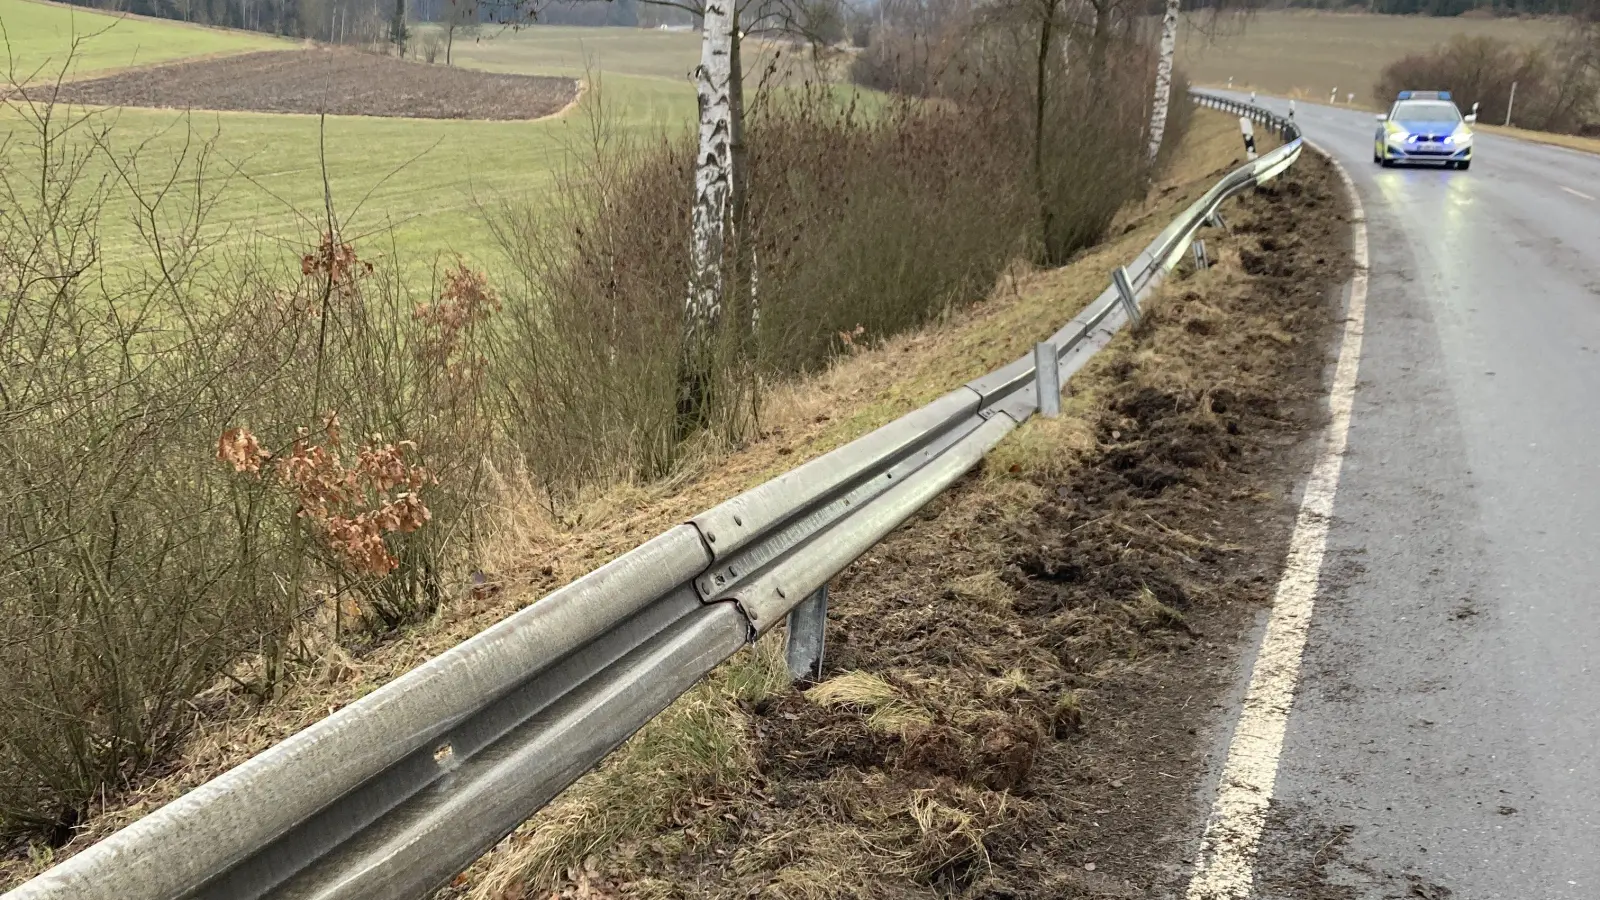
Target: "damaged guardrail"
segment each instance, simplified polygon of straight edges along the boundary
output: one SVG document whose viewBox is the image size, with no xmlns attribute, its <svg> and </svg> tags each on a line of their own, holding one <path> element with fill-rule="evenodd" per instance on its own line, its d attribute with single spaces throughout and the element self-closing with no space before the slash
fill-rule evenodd
<svg viewBox="0 0 1600 900">
<path fill-rule="evenodd" d="M 424 897 L 461 871 L 727 658 L 788 617 L 791 668 L 814 674 L 820 662 L 827 582 L 963 474 L 1039 407 L 1040 385 L 1033 352 L 843 447 L 695 516 L 212 780 L 12 891 L 3 900 L 301 900 L 401 900 Z M 1277 128 L 1286 143 L 1225 176 L 1154 239 L 1094 302 L 1045 341 L 1040 352 L 1059 361 L 1042 385 L 1058 399 L 1060 386 L 1139 313 L 1139 302 L 1182 258 L 1225 199 L 1278 175 L 1299 156 L 1302 140 L 1295 124 L 1258 107 L 1196 92 L 1194 100 Z"/>
</svg>

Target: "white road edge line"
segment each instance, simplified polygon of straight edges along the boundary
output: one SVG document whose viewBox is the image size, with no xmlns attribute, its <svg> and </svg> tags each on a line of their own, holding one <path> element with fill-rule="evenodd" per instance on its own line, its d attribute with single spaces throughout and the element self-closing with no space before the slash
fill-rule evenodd
<svg viewBox="0 0 1600 900">
<path fill-rule="evenodd" d="M 1560 186 L 1562 190 L 1588 201 L 1594 201 L 1596 198 L 1583 192 L 1564 186 Z"/>
<path fill-rule="evenodd" d="M 1199 861 L 1186 892 L 1186 900 L 1249 900 L 1256 858 L 1274 788 L 1288 720 L 1297 684 L 1325 553 L 1330 520 L 1345 453 L 1362 344 L 1368 283 L 1368 249 L 1364 210 L 1348 172 L 1321 147 L 1309 145 L 1335 166 L 1351 202 L 1354 265 L 1344 330 L 1329 400 L 1330 418 L 1322 448 L 1306 485 L 1265 634 L 1255 662 L 1243 707 L 1231 741 L 1212 810 L 1202 839 Z"/>
</svg>

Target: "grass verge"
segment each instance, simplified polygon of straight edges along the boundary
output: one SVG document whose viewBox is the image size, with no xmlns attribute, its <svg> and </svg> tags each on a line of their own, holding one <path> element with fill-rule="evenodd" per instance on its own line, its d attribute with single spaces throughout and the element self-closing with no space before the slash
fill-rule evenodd
<svg viewBox="0 0 1600 900">
<path fill-rule="evenodd" d="M 1600 155 L 1600 138 L 1536 131 L 1512 127 L 1479 124 L 1473 127 L 1480 132 Z"/>
<path fill-rule="evenodd" d="M 1071 744 L 1089 711 L 1107 709 L 1106 684 L 1194 640 L 1188 618 L 1199 601 L 1219 599 L 1210 584 L 1235 549 L 1208 524 L 1184 521 L 1204 513 L 1208 492 L 1245 502 L 1236 521 L 1250 521 L 1275 499 L 1205 484 L 1213 466 L 1227 473 L 1230 441 L 1240 427 L 1262 425 L 1263 437 L 1242 440 L 1249 451 L 1278 446 L 1270 432 L 1276 404 L 1298 400 L 1278 377 L 1292 371 L 1302 390 L 1316 382 L 1327 313 L 1318 288 L 1261 297 L 1267 287 L 1240 270 L 1262 265 L 1262 246 L 1224 247 L 1222 267 L 1176 286 L 1141 334 L 1123 339 L 1075 382 L 1066 416 L 1025 426 L 987 461 L 984 474 L 945 496 L 837 580 L 827 680 L 802 694 L 788 688 L 760 698 L 719 693 L 725 726 L 741 728 L 751 767 L 734 778 L 721 768 L 722 756 L 650 758 L 673 719 L 659 721 L 457 881 L 450 894 L 475 898 L 576 896 L 837 898 L 841 897 L 986 896 L 985 890 L 1066 897 L 1059 858 L 1045 849 L 1078 805 L 1063 784 L 1081 776 Z M 959 356 L 967 341 L 1005 344 L 1007 336 L 1036 333 L 1033 319 L 1069 315 L 1104 284 L 1103 260 L 1093 255 L 1066 269 L 1017 281 L 1014 291 L 995 298 L 979 321 L 937 328 L 842 364 L 834 372 L 870 378 L 877 365 L 896 367 L 916 386 L 918 370 Z M 1127 220 L 1125 246 L 1104 252 L 1124 256 L 1216 173 L 1169 187 Z M 1083 541 L 1099 558 L 1070 561 L 1063 579 L 1040 557 L 1068 546 L 1043 508 L 1055 501 L 1085 512 Z M 648 780 L 637 773 L 670 770 L 669 789 L 651 794 L 649 815 L 624 834 L 588 812 L 612 806 Z M 1225 118 L 1208 116 L 1198 124 L 1184 161 L 1197 173 L 1232 153 Z M 1214 570 L 1169 575 L 1171 560 L 1208 554 Z M 1337 277 L 1340 259 L 1318 246 L 1323 258 L 1302 260 L 1324 278 Z M 1325 192 L 1298 200 L 1325 204 L 1324 234 L 1339 230 L 1337 210 Z M 1073 579 L 1083 582 L 1070 603 L 1050 595 Z M 1033 773 L 1048 760 L 1053 767 L 1046 797 Z M 1176 504 L 1167 487 L 1200 483 Z M 1257 227 L 1257 216 L 1244 215 L 1240 232 Z M 673 792 L 697 780 L 711 788 Z M 1243 373 L 1218 373 L 1243 359 Z"/>
<path fill-rule="evenodd" d="M 494 588 L 444 604 L 430 619 L 405 626 L 393 640 L 357 658 L 335 650 L 315 666 L 293 672 L 266 716 L 258 698 L 220 686 L 194 700 L 204 720 L 168 762 L 136 779 L 128 791 L 99 799 L 59 851 L 41 845 L 15 847 L 0 867 L 6 881 L 16 881 L 89 843 L 358 697 L 564 583 L 600 565 L 687 516 L 841 444 L 1026 351 L 1036 336 L 1051 331 L 1099 293 L 1111 267 L 1125 260 L 1241 155 L 1225 119 L 1211 116 L 1191 134 L 1188 157 L 1179 165 L 1186 181 L 1160 184 L 1147 202 L 1125 212 L 1108 245 L 1084 255 L 1076 267 L 1049 273 L 1012 272 L 992 298 L 964 311 L 960 322 L 944 321 L 850 356 L 815 377 L 777 389 L 756 435 L 735 452 L 691 459 L 665 481 L 594 490 L 553 516 L 538 490 L 502 474 L 495 494 L 507 499 L 493 514 L 484 562 Z"/>
</svg>

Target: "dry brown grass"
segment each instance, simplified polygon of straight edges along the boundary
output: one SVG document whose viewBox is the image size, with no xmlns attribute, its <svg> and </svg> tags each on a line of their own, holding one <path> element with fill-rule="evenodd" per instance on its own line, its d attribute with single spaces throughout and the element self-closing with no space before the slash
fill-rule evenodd
<svg viewBox="0 0 1600 900">
<path fill-rule="evenodd" d="M 1525 129 L 1484 124 L 1474 125 L 1476 131 L 1544 144 L 1589 153 L 1600 154 L 1600 138 L 1594 138 L 1581 136 L 1529 130 Z"/>
<path fill-rule="evenodd" d="M 519 490 L 515 476 L 503 476 L 507 499 L 493 514 L 488 546 L 497 591 L 449 604 L 430 620 L 358 660 L 338 659 L 298 674 L 267 717 L 251 698 L 223 690 L 204 700 L 216 713 L 193 732 L 169 772 L 99 807 L 76 838 L 54 856 L 41 850 L 33 859 L 17 857 L 0 864 L 0 884 L 16 883 L 60 855 L 70 854 L 381 685 L 398 675 L 693 514 L 846 442 L 1028 351 L 1034 341 L 1068 319 L 1103 290 L 1112 267 L 1132 257 L 1176 213 L 1243 157 L 1231 119 L 1199 114 L 1174 172 L 1187 180 L 1162 182 L 1147 201 L 1120 217 L 1114 237 L 1067 268 L 1046 272 L 1014 271 L 988 300 L 965 311 L 959 321 L 943 321 L 840 360 L 821 374 L 774 390 L 757 437 L 726 455 L 706 451 L 665 481 L 595 490 L 554 517 L 533 488 Z M 490 882 L 513 887 L 534 871 L 548 875 L 583 869 L 584 858 L 606 845 L 623 847 L 713 791 L 735 790 L 746 766 L 741 701 L 761 696 L 777 685 L 773 658 L 742 654 L 620 750 L 602 770 L 576 785 L 531 825 L 483 860 L 462 888 Z M 930 834 L 927 854 L 905 864 L 919 866 L 962 845 L 964 827 L 924 804 L 920 814 L 902 797 L 887 804 L 906 833 Z M 1017 481 L 994 492 L 1012 505 L 1024 504 L 1032 489 Z M 673 772 L 671 781 L 661 781 L 660 747 Z M 642 798 L 636 811 L 611 809 L 616 803 Z M 682 742 L 680 732 L 697 732 L 704 740 Z"/>
<path fill-rule="evenodd" d="M 1034 337 L 1059 325 L 1102 290 L 1111 264 L 1129 258 L 1177 211 L 1237 160 L 1231 119 L 1208 115 L 1199 118 L 1176 171 L 1192 179 L 1159 185 L 1152 200 L 1127 214 L 1122 236 L 1063 270 L 1016 273 L 965 321 L 935 326 L 841 361 L 821 376 L 793 385 L 771 404 L 762 439 L 730 457 L 668 498 L 634 486 L 608 496 L 626 496 L 640 522 L 658 522 L 665 507 L 690 512 L 711 488 L 724 495 L 833 447 L 1025 352 Z M 783 834 L 746 848 L 729 865 L 747 870 L 779 869 L 767 895 L 786 898 L 872 896 L 873 882 L 887 872 L 915 882 L 941 871 L 985 864 L 984 840 L 1022 803 L 1004 794 L 961 788 L 955 797 L 906 796 L 886 785 L 871 815 L 878 826 Z M 673 768 L 676 773 L 718 771 L 715 760 L 653 760 L 648 740 L 636 739 L 619 751 L 600 773 L 571 788 L 557 806 L 537 816 L 466 874 L 457 889 L 476 900 L 543 895 L 548 886 L 584 881 L 598 885 L 636 854 L 656 855 L 713 837 L 658 813 L 712 802 L 710 794 L 674 795 L 694 782 L 675 776 L 631 817 L 629 834 L 568 810 L 600 808 L 627 789 L 633 772 Z M 920 734 L 949 710 L 950 689 L 937 680 L 897 670 L 889 677 L 881 673 L 843 672 L 810 689 L 805 698 L 814 706 L 854 711 L 871 731 L 898 737 Z M 1100 415 L 1085 402 L 1058 420 L 1032 425 L 997 450 L 995 459 L 1031 460 L 1030 448 L 1044 448 L 1062 428 L 1077 434 L 1081 451 L 1092 448 L 1092 428 L 1084 421 Z M 952 582 L 952 593 L 976 606 L 1000 613 L 1012 606 L 1014 591 L 999 578 L 1000 549 L 994 566 Z M 992 483 L 986 507 L 1025 511 L 1040 498 L 1037 488 L 1023 477 Z M 1031 693 L 1034 681 L 1027 667 L 1011 667 L 986 680 L 983 690 L 989 697 L 1006 698 Z M 1052 714 L 1061 729 L 1081 720 L 1076 692 L 1056 696 Z M 1130 606 L 1129 622 L 1157 626 L 1169 616 L 1159 602 Z M 632 880 L 628 889 L 642 896 L 681 896 L 673 886 Z M 724 722 L 742 721 L 737 702 L 724 693 Z M 675 707 L 703 708 L 710 696 L 702 689 Z M 853 868 L 840 863 L 864 858 L 874 862 Z M 854 411 L 842 420 L 829 413 L 842 408 Z M 554 847 L 568 848 L 564 859 L 551 853 Z"/>
<path fill-rule="evenodd" d="M 1372 87 L 1383 67 L 1406 54 L 1431 47 L 1458 35 L 1498 37 L 1522 46 L 1535 46 L 1560 35 L 1563 26 L 1555 20 L 1480 19 L 1331 13 L 1300 10 L 1258 11 L 1237 31 L 1209 43 L 1191 28 L 1180 50 L 1180 63 L 1198 84 L 1221 87 L 1232 77 L 1235 89 L 1252 90 L 1326 103 L 1331 89 L 1339 87 L 1339 103 L 1345 103 L 1345 93 L 1354 93 L 1357 107 L 1386 109 L 1393 98 L 1372 98 Z"/>
<path fill-rule="evenodd" d="M 1116 717 L 1116 684 L 1166 670 L 1194 643 L 1190 621 L 1240 599 L 1265 600 L 1265 588 L 1232 582 L 1232 559 L 1274 556 L 1276 549 L 1234 547 L 1217 517 L 1254 524 L 1275 501 L 1250 484 L 1263 460 L 1234 461 L 1236 428 L 1249 448 L 1282 446 L 1272 424 L 1292 415 L 1285 394 L 1316 385 L 1322 350 L 1306 342 L 1328 323 L 1318 288 L 1282 300 L 1283 288 L 1250 275 L 1257 234 L 1280 235 L 1283 222 L 1260 225 L 1241 212 L 1214 269 L 1174 280 L 1153 302 L 1146 326 L 1124 335 L 1074 384 L 1080 404 L 1067 414 L 1092 444 L 1078 449 L 1095 464 L 1014 472 L 995 463 L 1006 453 L 1027 464 L 1059 423 L 1035 419 L 1002 446 L 981 475 L 948 493 L 836 580 L 830 677 L 802 693 L 784 689 L 741 711 L 751 771 L 738 778 L 738 793 L 715 789 L 664 798 L 684 783 L 677 772 L 641 809 L 675 811 L 626 834 L 543 813 L 480 862 L 459 887 L 480 900 L 558 896 L 893 898 L 984 895 L 1073 896 L 1130 890 L 1120 879 L 1102 884 L 1076 870 L 1072 852 L 1101 833 L 1072 810 L 1130 803 L 1127 781 L 1147 772 L 1126 752 L 1090 758 L 1076 741 L 1081 731 L 1122 735 L 1132 746 L 1169 748 L 1162 773 L 1193 769 L 1181 721 L 1155 739 L 1130 732 Z M 994 318 L 938 330 L 937 347 L 956 347 L 969 329 L 991 332 L 1002 306 L 1049 308 L 1061 295 L 1061 282 L 1033 275 L 1022 289 L 985 307 Z M 686 765 L 683 759 L 650 760 L 651 748 L 636 741 L 606 764 L 624 773 Z M 563 803 L 595 804 L 618 794 L 605 771 L 568 792 Z M 1338 255 L 1320 243 L 1301 254 L 1325 276 L 1339 277 Z M 840 365 L 860 376 L 882 361 L 881 350 Z M 1084 806 L 1090 781 L 1123 797 Z M 1336 211 L 1324 208 L 1319 241 L 1340 229 Z M 927 357 L 890 345 L 908 372 Z M 1145 478 L 1176 465 L 1170 492 Z M 560 862 L 547 851 L 552 844 L 585 850 Z M 1154 778 L 1141 800 L 1171 787 Z M 1185 707 L 1194 685 L 1173 688 Z M 688 766 L 691 771 L 717 771 L 708 759 Z M 1153 852 L 1147 835 L 1135 853 Z"/>
</svg>

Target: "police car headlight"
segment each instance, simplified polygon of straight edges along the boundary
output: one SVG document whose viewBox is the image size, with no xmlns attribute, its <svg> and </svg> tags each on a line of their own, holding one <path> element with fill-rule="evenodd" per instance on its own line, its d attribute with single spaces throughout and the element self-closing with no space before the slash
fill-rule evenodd
<svg viewBox="0 0 1600 900">
<path fill-rule="evenodd" d="M 1404 144 L 1410 136 L 1408 133 L 1401 131 L 1390 133 L 1387 137 L 1388 143 L 1399 144 Z"/>
</svg>

